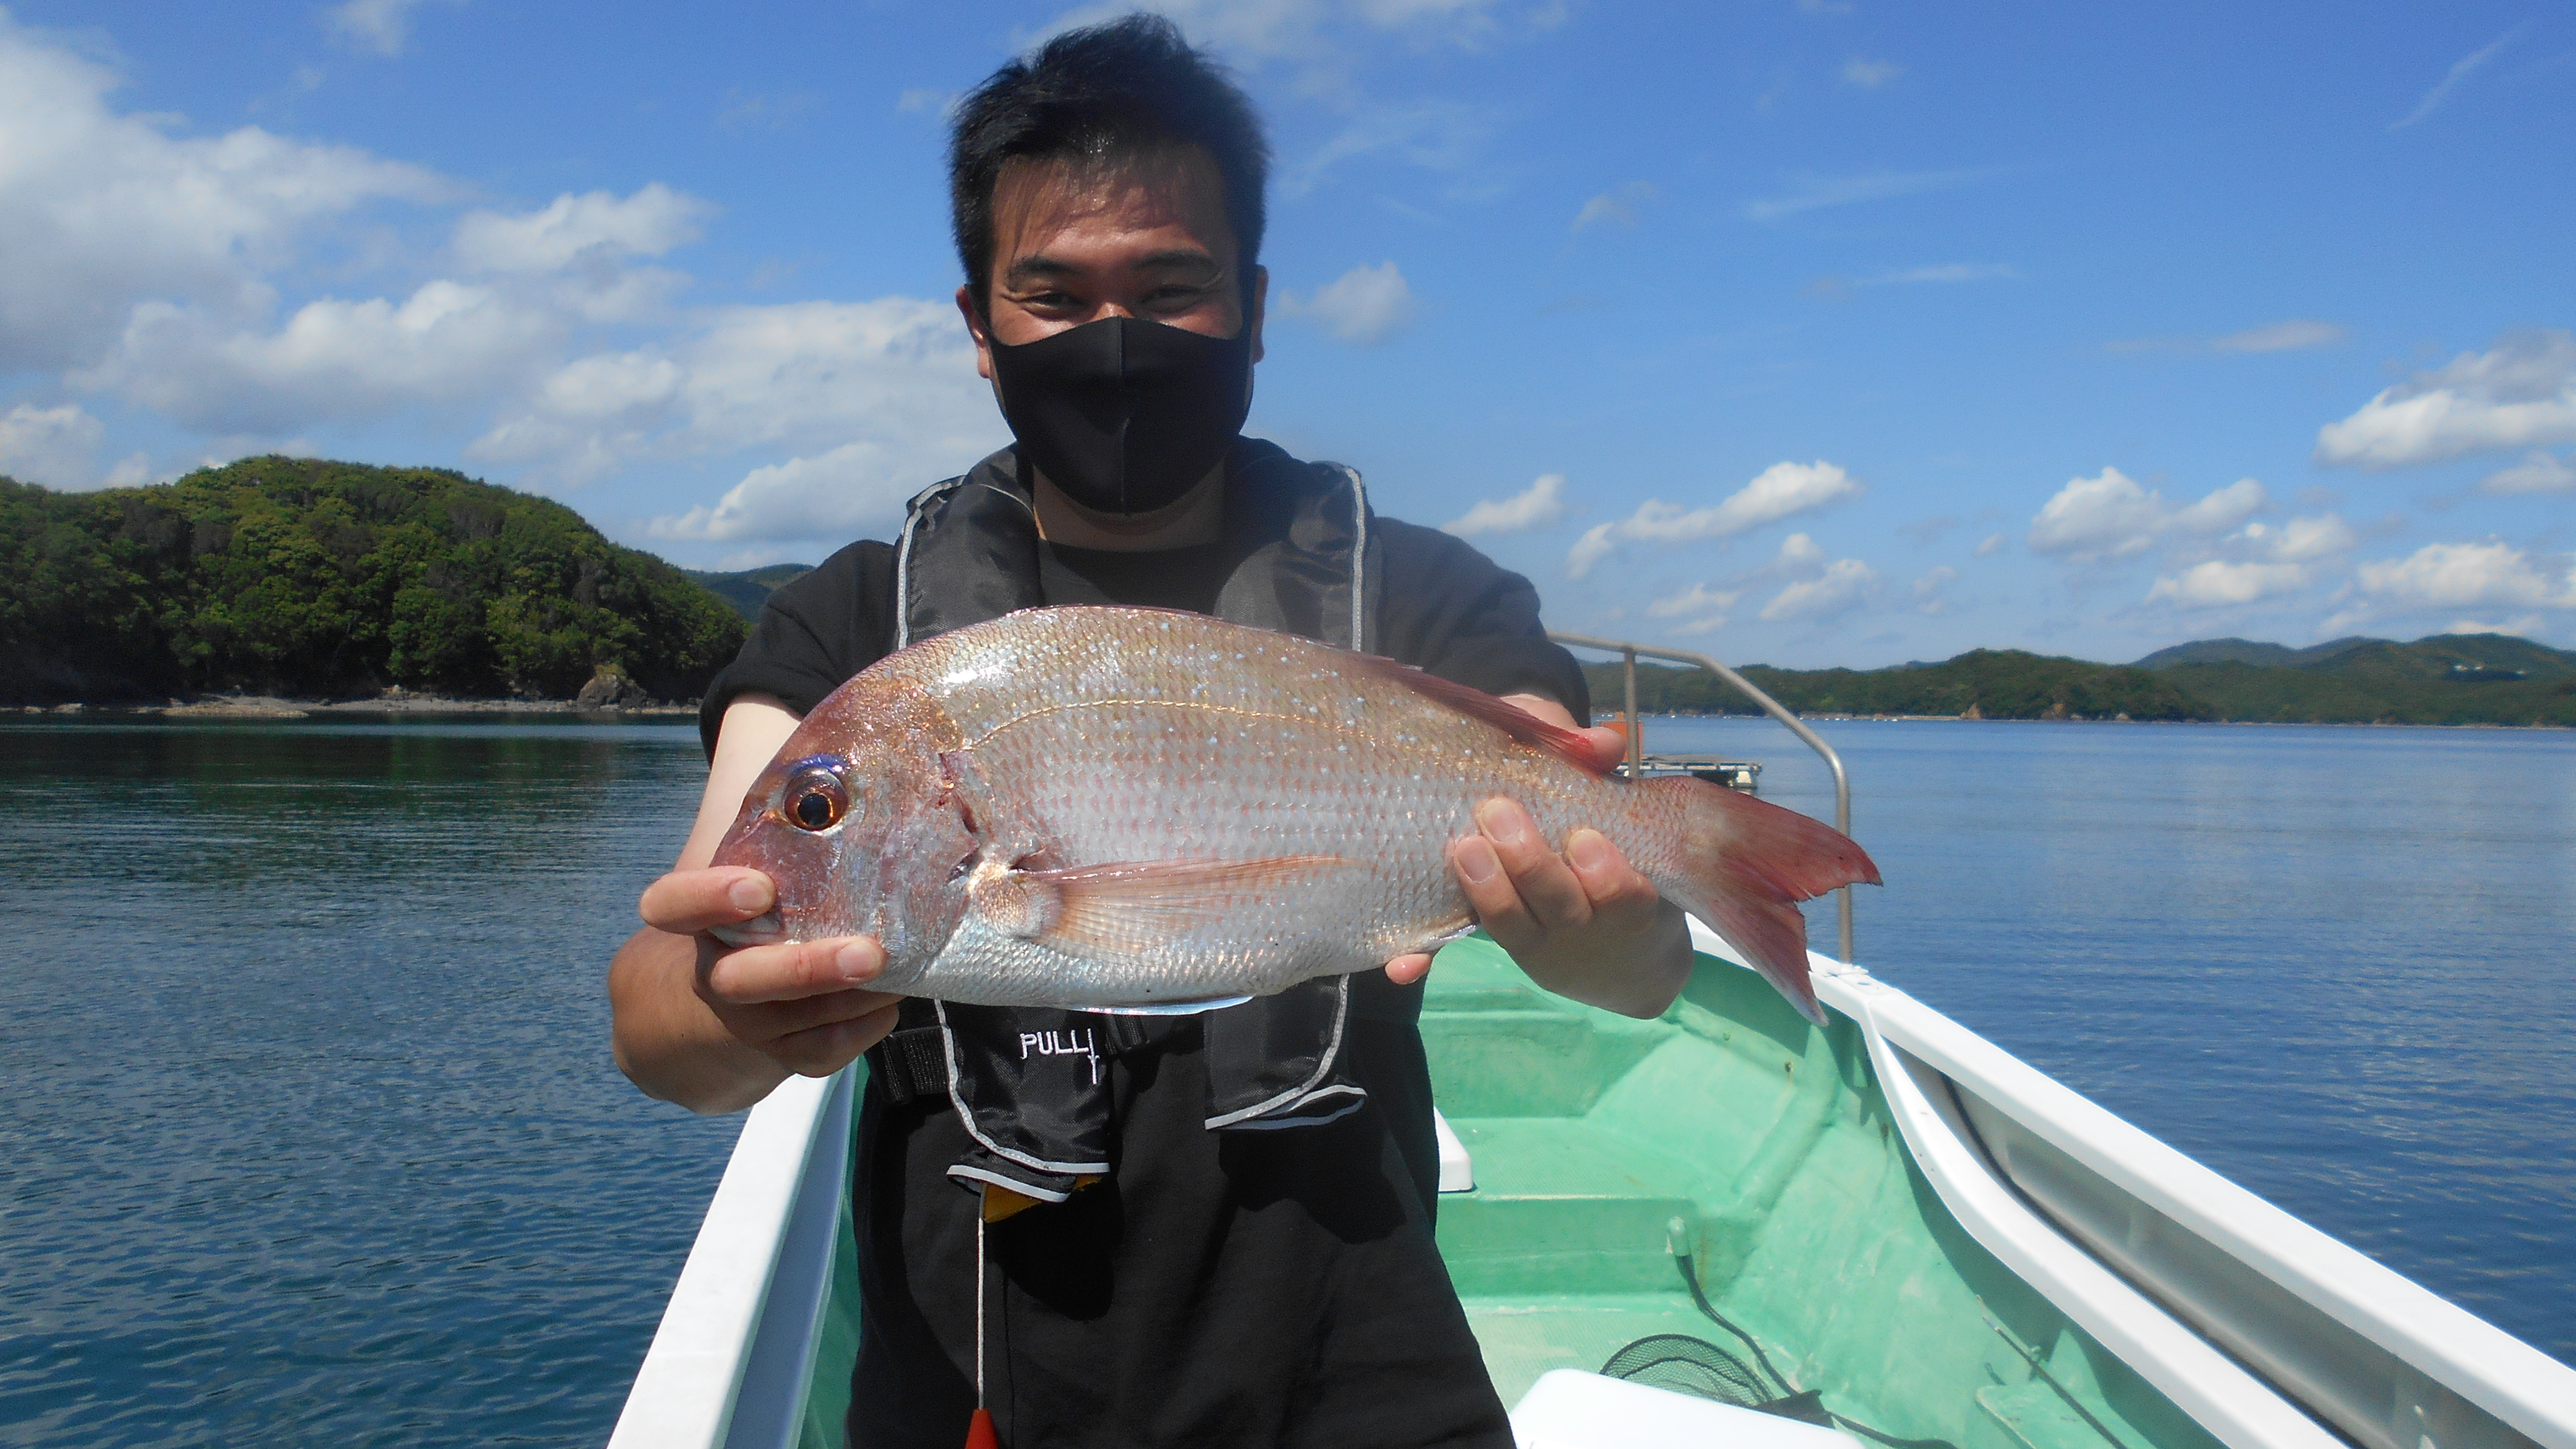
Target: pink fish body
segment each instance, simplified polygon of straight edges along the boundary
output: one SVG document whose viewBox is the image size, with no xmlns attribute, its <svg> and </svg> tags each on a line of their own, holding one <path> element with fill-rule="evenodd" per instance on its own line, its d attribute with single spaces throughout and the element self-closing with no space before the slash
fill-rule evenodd
<svg viewBox="0 0 2576 1449">
<path fill-rule="evenodd" d="M 1666 897 L 1703 919 L 1813 1018 L 1799 901 L 1879 874 L 1859 846 L 1817 821 L 1693 778 L 1624 783 L 1591 772 L 1581 740 L 1494 698 L 1389 661 L 1194 614 L 1122 607 L 1022 610 L 906 648 L 855 676 L 810 713 L 750 791 L 714 862 L 763 869 L 778 885 L 775 914 L 726 933 L 737 942 L 875 935 L 889 954 L 879 989 L 973 1004 L 1169 1010 L 1275 992 L 1309 978 L 1360 971 L 1462 935 L 1473 919 L 1445 861 L 1448 844 L 1473 830 L 1474 806 L 1499 794 L 1521 801 L 1551 842 L 1584 825 L 1601 830 Z"/>
</svg>

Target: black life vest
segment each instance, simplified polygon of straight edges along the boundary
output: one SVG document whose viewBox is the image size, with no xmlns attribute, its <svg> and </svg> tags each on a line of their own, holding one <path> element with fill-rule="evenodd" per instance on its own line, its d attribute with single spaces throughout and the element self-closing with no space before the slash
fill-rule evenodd
<svg viewBox="0 0 2576 1449">
<path fill-rule="evenodd" d="M 1103 1057 L 1140 1049 L 1174 1029 L 1172 1018 L 933 1002 L 949 1097 L 974 1145 L 947 1173 L 970 1190 L 992 1183 L 1043 1201 L 1062 1201 L 1086 1177 L 1109 1173 L 1112 1132 Z M 1300 462 L 1268 442 L 1238 439 L 1227 459 L 1224 557 L 1232 562 L 1217 596 L 1216 616 L 1352 649 L 1370 648 L 1382 591 L 1382 553 L 1360 475 L 1338 464 Z M 1012 450 L 1005 449 L 913 498 L 896 550 L 897 648 L 1044 602 L 1035 511 Z M 1359 1107 L 1366 1091 L 1348 1076 L 1344 1040 L 1352 1008 L 1351 977 L 1332 977 L 1198 1016 L 1210 1085 L 1204 1124 L 1211 1130 L 1277 1129 L 1330 1121 Z"/>
</svg>

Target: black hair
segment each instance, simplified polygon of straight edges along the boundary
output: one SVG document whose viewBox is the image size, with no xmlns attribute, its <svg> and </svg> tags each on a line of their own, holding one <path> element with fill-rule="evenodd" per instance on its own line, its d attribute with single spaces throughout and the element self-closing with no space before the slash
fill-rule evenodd
<svg viewBox="0 0 2576 1449">
<path fill-rule="evenodd" d="M 1199 146 L 1213 159 L 1220 176 L 1247 305 L 1266 220 L 1264 194 L 1270 157 L 1260 120 L 1250 100 L 1218 62 L 1189 46 L 1176 25 L 1159 15 L 1140 13 L 1057 35 L 1033 53 L 1003 66 L 961 102 L 955 116 L 950 156 L 951 226 L 977 312 L 988 315 L 995 238 L 992 196 L 1007 161 L 1077 158 L 1094 162 L 1174 146 Z"/>
</svg>

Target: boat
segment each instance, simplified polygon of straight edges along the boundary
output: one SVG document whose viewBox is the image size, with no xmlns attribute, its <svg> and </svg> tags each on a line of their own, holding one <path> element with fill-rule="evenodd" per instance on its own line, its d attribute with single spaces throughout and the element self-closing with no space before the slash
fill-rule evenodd
<svg viewBox="0 0 2576 1449">
<path fill-rule="evenodd" d="M 2576 1371 L 2241 1188 L 1852 962 L 1846 893 L 1839 956 L 1809 953 L 1825 1025 L 1805 1021 L 1715 934 L 1693 921 L 1694 967 L 1680 999 L 1657 1020 L 1632 1020 L 1545 993 L 1480 936 L 1451 945 L 1435 961 L 1421 1025 L 1434 1083 L 1442 1156 L 1436 1240 L 1524 1449 L 1722 1444 L 1773 1449 L 2576 1449 Z M 750 1113 L 611 1439 L 613 1449 L 828 1449 L 841 1444 L 857 1338 L 857 1278 L 847 1185 L 863 1061 L 826 1080 L 791 1079 Z M 1823 742 L 1745 684 L 1833 766 L 1839 819 L 1848 821 L 1848 779 Z"/>
</svg>

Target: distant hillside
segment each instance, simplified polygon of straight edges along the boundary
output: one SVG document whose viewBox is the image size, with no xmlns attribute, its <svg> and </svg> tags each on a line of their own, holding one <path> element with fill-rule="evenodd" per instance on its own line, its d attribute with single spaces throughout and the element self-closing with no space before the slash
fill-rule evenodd
<svg viewBox="0 0 2576 1449">
<path fill-rule="evenodd" d="M 2129 718 L 2137 720 L 2191 720 L 2217 717 L 2207 704 L 2155 672 L 2021 652 L 1978 650 L 1935 664 L 1910 663 L 1890 669 L 1793 671 L 1755 665 L 1741 669 L 1750 680 L 1800 713 L 1962 715 L 1973 709 L 1982 718 Z M 1652 713 L 1758 713 L 1758 709 L 1714 676 L 1698 670 L 1641 666 L 1639 670 L 1640 710 Z M 1620 665 L 1586 665 L 1597 711 L 1616 709 L 1624 695 Z"/>
<path fill-rule="evenodd" d="M 1745 665 L 1743 674 L 1801 713 L 1963 715 L 2002 719 L 2109 718 L 2325 723 L 2576 725 L 2576 654 L 2511 636 L 2434 636 L 2410 644 L 2351 638 L 2301 649 L 2229 638 L 2178 646 L 2126 667 L 2007 651 L 1974 651 L 1935 665 L 1911 663 L 1873 671 L 1793 671 Z M 1754 714 L 1755 708 L 1705 672 L 1640 665 L 1640 706 L 1646 712 Z M 1623 695 L 1618 665 L 1587 664 L 1596 710 L 1616 709 Z"/>
<path fill-rule="evenodd" d="M 152 487 L 65 494 L 0 478 L 0 702 L 100 701 L 237 689 L 311 697 L 373 693 L 390 684 L 472 697 L 570 697 L 604 667 L 662 698 L 692 698 L 739 647 L 746 629 L 731 607 L 655 556 L 612 544 L 565 506 L 442 470 L 386 468 L 276 456 L 248 459 Z"/>
<path fill-rule="evenodd" d="M 2232 638 L 2198 641 L 2162 649 L 2136 661 L 2133 667 L 2151 669 L 2168 668 L 2183 664 L 2239 663 L 2264 666 L 2317 664 L 2361 645 L 2391 642 L 2358 636 L 2348 637 L 2296 650 L 2283 645 Z"/>
<path fill-rule="evenodd" d="M 782 563 L 751 570 L 731 573 L 681 570 L 686 576 L 726 601 L 747 621 L 755 621 L 769 594 L 778 587 L 812 570 L 812 565 Z"/>
<path fill-rule="evenodd" d="M 2368 640 L 2316 661 L 2269 667 L 2224 662 L 2174 665 L 2159 672 L 2208 702 L 2225 718 L 2280 722 L 2374 722 L 2440 724 L 2576 724 L 2576 655 L 2510 635 L 2434 636 L 2407 644 Z"/>
</svg>

